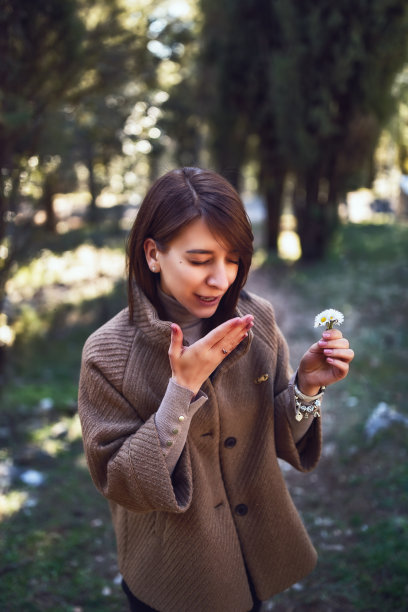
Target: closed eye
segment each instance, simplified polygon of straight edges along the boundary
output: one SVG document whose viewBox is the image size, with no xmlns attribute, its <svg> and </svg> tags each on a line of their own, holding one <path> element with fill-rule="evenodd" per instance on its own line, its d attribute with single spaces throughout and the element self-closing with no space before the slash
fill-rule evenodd
<svg viewBox="0 0 408 612">
<path fill-rule="evenodd" d="M 203 265 L 211 263 L 210 259 L 205 261 L 190 261 L 191 264 L 196 266 Z M 236 265 L 239 265 L 239 260 L 228 260 L 227 264 L 228 263 Z"/>
</svg>

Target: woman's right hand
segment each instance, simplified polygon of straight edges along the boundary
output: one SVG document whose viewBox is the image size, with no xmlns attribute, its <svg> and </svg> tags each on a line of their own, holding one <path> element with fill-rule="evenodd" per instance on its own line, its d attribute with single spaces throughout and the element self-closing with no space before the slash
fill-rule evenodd
<svg viewBox="0 0 408 612">
<path fill-rule="evenodd" d="M 168 351 L 172 373 L 172 377 L 178 384 L 191 390 L 197 394 L 202 384 L 225 358 L 228 354 L 232 352 L 246 336 L 249 330 L 253 325 L 253 315 L 247 315 L 241 318 L 234 318 L 223 323 L 214 329 L 205 336 L 188 347 L 183 346 L 183 334 L 181 328 L 176 324 L 172 324 L 171 343 Z"/>
</svg>

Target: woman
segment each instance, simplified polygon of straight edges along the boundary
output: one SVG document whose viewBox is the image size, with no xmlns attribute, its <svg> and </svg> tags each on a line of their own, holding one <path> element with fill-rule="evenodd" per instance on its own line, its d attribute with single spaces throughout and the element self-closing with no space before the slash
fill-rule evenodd
<svg viewBox="0 0 408 612">
<path fill-rule="evenodd" d="M 152 186 L 140 208 L 128 241 L 129 306 L 90 337 L 84 348 L 80 382 L 79 405 L 86 454 L 91 475 L 98 489 L 109 500 L 116 534 L 120 569 L 131 610 L 156 610 L 162 612 L 241 612 L 260 609 L 260 603 L 304 577 L 315 566 L 316 554 L 286 488 L 277 461 L 278 456 L 302 472 L 312 469 L 318 461 L 321 441 L 320 418 L 301 418 L 318 414 L 322 388 L 346 376 L 353 354 L 339 330 L 330 330 L 306 352 L 295 375 L 291 375 L 286 342 L 276 324 L 272 308 L 265 300 L 242 291 L 251 263 L 253 237 L 247 215 L 238 194 L 227 181 L 215 173 L 194 168 L 185 168 L 167 173 Z"/>
</svg>

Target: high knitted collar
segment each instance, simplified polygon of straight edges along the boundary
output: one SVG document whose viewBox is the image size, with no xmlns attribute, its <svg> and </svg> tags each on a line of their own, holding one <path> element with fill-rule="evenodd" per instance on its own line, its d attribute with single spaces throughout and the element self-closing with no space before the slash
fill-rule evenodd
<svg viewBox="0 0 408 612">
<path fill-rule="evenodd" d="M 158 284 L 158 296 L 169 320 L 176 323 L 181 327 L 183 334 L 184 344 L 192 344 L 202 336 L 202 319 L 192 314 L 174 298 L 164 293 Z"/>
<path fill-rule="evenodd" d="M 171 334 L 171 325 L 172 321 L 165 321 L 160 319 L 158 313 L 139 286 L 134 283 L 134 307 L 133 322 L 146 337 L 149 342 L 157 346 L 161 346 L 167 351 L 170 344 Z M 247 337 L 242 341 L 235 350 L 226 357 L 220 367 L 224 370 L 230 367 L 234 362 L 248 351 L 252 342 L 253 336 L 252 330 L 250 330 Z M 243 315 L 238 306 L 235 311 L 234 316 L 241 317 Z"/>
</svg>

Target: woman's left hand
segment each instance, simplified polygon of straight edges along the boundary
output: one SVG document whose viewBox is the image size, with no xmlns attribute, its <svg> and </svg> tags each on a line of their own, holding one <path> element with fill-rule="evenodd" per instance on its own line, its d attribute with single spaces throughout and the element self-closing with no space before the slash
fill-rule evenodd
<svg viewBox="0 0 408 612">
<path fill-rule="evenodd" d="M 354 357 L 354 352 L 349 347 L 349 342 L 338 329 L 331 329 L 323 332 L 322 339 L 312 345 L 302 358 L 298 370 L 298 386 L 301 392 L 307 395 L 316 395 L 322 386 L 327 386 L 341 380 L 347 376 L 349 369 L 349 365 Z"/>
</svg>

